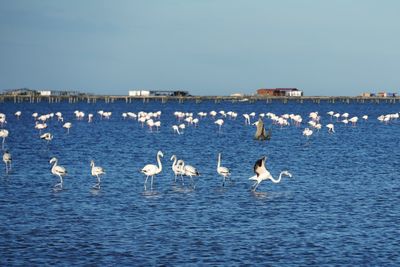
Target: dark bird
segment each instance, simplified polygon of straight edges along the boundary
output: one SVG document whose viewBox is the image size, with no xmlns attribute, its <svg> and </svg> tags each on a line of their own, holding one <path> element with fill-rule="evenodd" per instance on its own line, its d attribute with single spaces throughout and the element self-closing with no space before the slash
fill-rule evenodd
<svg viewBox="0 0 400 267">
<path fill-rule="evenodd" d="M 264 125 L 264 124 L 261 118 L 259 118 L 259 119 L 256 123 L 257 131 L 256 129 L 255 139 L 258 140 L 270 140 L 271 138 L 272 133 L 272 129 L 270 128 L 267 134 Z"/>
</svg>

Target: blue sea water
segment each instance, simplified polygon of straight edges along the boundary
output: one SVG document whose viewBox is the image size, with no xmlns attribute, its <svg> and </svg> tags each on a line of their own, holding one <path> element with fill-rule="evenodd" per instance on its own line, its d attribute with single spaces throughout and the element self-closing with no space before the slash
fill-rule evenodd
<svg viewBox="0 0 400 267">
<path fill-rule="evenodd" d="M 399 148 L 400 122 L 394 121 L 385 126 L 376 119 L 381 114 L 400 112 L 398 104 L 346 103 L 266 103 L 261 101 L 253 103 L 209 102 L 164 103 L 153 101 L 146 103 L 136 101 L 132 103 L 121 102 L 88 104 L 84 103 L 0 103 L 0 112 L 6 113 L 8 122 L 4 127 L 11 132 L 5 143 L 13 158 L 13 170 L 6 176 L 4 167 L 0 173 L 0 266 L 104 265 L 146 266 L 153 265 L 189 265 L 322 266 L 326 265 L 353 266 L 394 266 L 400 264 L 400 193 Z M 276 114 L 293 113 L 303 115 L 303 125 L 299 128 L 291 126 L 281 129 L 265 119 L 267 127 L 272 127 L 272 139 L 268 142 L 253 141 L 255 126 L 245 126 L 242 114 L 253 112 L 272 112 Z M 187 127 L 182 135 L 173 134 L 171 126 L 177 123 L 173 112 L 208 112 L 212 110 L 236 111 L 239 115 L 236 120 L 225 119 L 221 134 L 210 116 L 201 120 L 198 127 Z M 302 134 L 309 112 L 317 111 L 321 114 L 323 126 L 332 121 L 326 113 L 331 110 L 360 117 L 358 125 L 354 127 L 333 121 L 336 133 L 329 135 L 325 126 L 308 140 Z M 254 162 L 265 154 L 268 158 L 267 167 L 275 177 L 284 169 L 293 173 L 293 178 L 284 177 L 280 184 L 263 181 L 254 194 L 250 189 L 252 183 L 247 179 L 253 175 Z M 196 179 L 196 189 L 174 182 L 170 158 L 174 154 L 197 168 L 202 175 Z M 69 134 L 56 119 L 49 121 L 47 131 L 53 133 L 55 139 L 48 145 L 39 138 L 38 130 L 34 129 L 33 111 L 42 114 L 61 111 L 65 122 L 70 121 L 73 125 Z M 151 133 L 138 122 L 122 118 L 122 112 L 153 112 L 162 110 L 160 131 Z M 144 191 L 144 175 L 139 171 L 145 164 L 155 164 L 158 149 L 164 153 L 162 172 L 155 177 L 154 191 Z M 68 172 L 64 182 L 64 190 L 56 192 L 52 189 L 59 179 L 51 174 L 49 161 L 54 155 Z M 231 168 L 231 181 L 222 188 L 222 180 L 216 171 L 218 152 L 222 152 L 222 165 Z M 92 159 L 107 172 L 102 178 L 101 190 L 93 190 L 96 179 L 90 175 L 90 163 Z M 75 120 L 73 113 L 76 109 L 95 114 L 93 123 Z M 99 110 L 114 112 L 109 120 L 101 120 L 97 114 Z M 18 110 L 23 111 L 19 121 L 13 114 Z M 371 118 L 367 121 L 360 120 L 365 113 Z"/>
</svg>

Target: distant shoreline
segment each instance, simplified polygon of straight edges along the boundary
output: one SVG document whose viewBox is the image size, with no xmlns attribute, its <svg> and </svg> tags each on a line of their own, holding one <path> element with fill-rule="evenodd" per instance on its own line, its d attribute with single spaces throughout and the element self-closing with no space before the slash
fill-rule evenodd
<svg viewBox="0 0 400 267">
<path fill-rule="evenodd" d="M 372 97 L 358 96 L 264 96 L 260 95 L 244 96 L 138 96 L 116 95 L 89 95 L 85 94 L 75 95 L 65 95 L 61 96 L 55 95 L 46 96 L 34 95 L 20 95 L 4 94 L 0 96 L 0 102 L 7 102 L 12 101 L 16 103 L 25 102 L 35 103 L 36 102 L 46 102 L 53 103 L 69 101 L 70 103 L 81 102 L 95 103 L 99 101 L 101 102 L 112 103 L 116 101 L 120 101 L 131 102 L 136 100 L 140 100 L 144 102 L 155 101 L 160 101 L 164 103 L 170 101 L 176 101 L 180 102 L 191 101 L 199 102 L 206 101 L 214 101 L 217 103 L 222 101 L 241 102 L 247 102 L 264 101 L 268 102 L 279 101 L 285 102 L 292 101 L 302 102 L 306 101 L 310 101 L 318 103 L 322 101 L 331 103 L 340 102 L 362 102 L 360 103 L 369 102 L 384 102 L 393 103 L 400 102 L 400 96 L 396 96 L 380 97 L 376 96 Z"/>
</svg>

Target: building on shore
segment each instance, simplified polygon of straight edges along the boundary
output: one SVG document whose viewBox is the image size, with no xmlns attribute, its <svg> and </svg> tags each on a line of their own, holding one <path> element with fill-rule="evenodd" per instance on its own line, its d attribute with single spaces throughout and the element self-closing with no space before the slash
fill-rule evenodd
<svg viewBox="0 0 400 267">
<path fill-rule="evenodd" d="M 19 96 L 76 96 L 81 95 L 83 94 L 77 91 L 57 90 L 52 90 L 46 89 L 40 90 L 36 90 L 25 88 L 19 88 L 17 89 L 10 89 L 4 90 L 2 94 L 8 95 Z"/>
<path fill-rule="evenodd" d="M 34 96 L 38 94 L 39 93 L 35 90 L 30 89 L 26 88 L 19 88 L 17 89 L 7 89 L 2 91 L 4 92 L 0 93 L 4 95 L 23 96 Z"/>
<path fill-rule="evenodd" d="M 295 97 L 299 97 L 303 96 L 303 91 L 300 90 L 296 88 L 261 88 L 263 89 L 258 89 L 257 92 L 258 95 L 267 96 L 282 96 Z"/>
<path fill-rule="evenodd" d="M 189 96 L 189 95 L 188 91 L 184 91 L 176 90 L 178 91 L 168 90 L 130 90 L 128 93 L 129 96 Z"/>
<path fill-rule="evenodd" d="M 365 92 L 361 94 L 361 97 L 380 97 L 384 98 L 389 97 L 396 97 L 397 95 L 397 93 L 378 92 L 378 93 Z"/>
<path fill-rule="evenodd" d="M 229 96 L 233 97 L 241 97 L 245 96 L 241 93 L 234 93 Z"/>
</svg>

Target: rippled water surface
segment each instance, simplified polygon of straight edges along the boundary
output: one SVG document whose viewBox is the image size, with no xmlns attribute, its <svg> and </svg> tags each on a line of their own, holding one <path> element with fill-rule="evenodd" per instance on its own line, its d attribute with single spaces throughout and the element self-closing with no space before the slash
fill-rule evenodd
<svg viewBox="0 0 400 267">
<path fill-rule="evenodd" d="M 0 103 L 0 112 L 6 113 L 8 122 L 4 127 L 11 132 L 4 145 L 13 155 L 13 170 L 6 176 L 4 165 L 0 175 L 0 265 L 114 265 L 253 265 L 303 265 L 394 266 L 400 263 L 400 191 L 399 150 L 400 122 L 394 121 L 385 126 L 376 119 L 380 114 L 400 112 L 398 104 L 359 104 L 269 103 L 191 102 L 143 103 L 138 101 L 133 103 L 117 102 L 112 104 L 24 103 Z M 292 113 L 303 115 L 303 124 L 300 128 L 272 126 L 272 139 L 268 142 L 253 141 L 255 126 L 245 126 L 242 114 L 253 112 L 272 112 L 276 114 Z M 221 134 L 210 116 L 200 120 L 198 128 L 188 126 L 182 135 L 174 135 L 171 126 L 176 123 L 173 111 L 196 112 L 212 110 L 236 111 L 239 115 L 236 120 L 225 119 Z M 334 121 L 336 134 L 329 134 L 325 126 L 308 140 L 302 135 L 310 111 L 320 111 L 323 126 L 330 122 L 329 110 L 356 116 L 369 115 L 369 121 L 360 120 L 356 128 Z M 284 177 L 280 184 L 264 181 L 253 194 L 250 189 L 252 183 L 247 179 L 253 175 L 254 162 L 263 155 L 268 156 L 267 165 L 272 174 L 277 177 L 282 170 L 289 170 L 294 178 Z M 73 124 L 69 135 L 55 119 L 49 121 L 47 130 L 55 135 L 50 145 L 39 139 L 39 133 L 34 128 L 33 111 L 42 114 L 58 111 L 64 113 L 64 122 L 69 121 Z M 174 154 L 197 168 L 202 175 L 195 179 L 196 188 L 175 183 L 170 158 Z M 155 111 L 162 110 L 160 131 L 151 133 L 136 121 L 122 119 L 122 112 Z M 164 153 L 162 173 L 155 177 L 154 191 L 144 191 L 144 176 L 139 171 L 147 163 L 155 164 L 158 149 Z M 64 190 L 56 192 L 52 189 L 59 179 L 51 174 L 49 161 L 54 155 L 68 171 L 64 184 Z M 96 180 L 90 174 L 90 163 L 92 159 L 106 170 L 100 190 L 91 189 Z M 222 181 L 216 170 L 218 152 L 222 152 L 222 165 L 230 168 L 233 180 L 222 187 Z M 95 114 L 94 122 L 77 121 L 72 113 L 77 110 Z M 110 120 L 101 120 L 97 114 L 100 109 L 113 112 Z M 19 109 L 23 112 L 18 121 L 13 114 Z M 270 120 L 265 120 L 267 127 L 271 126 Z"/>
</svg>

